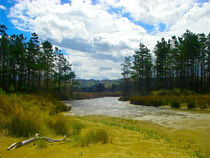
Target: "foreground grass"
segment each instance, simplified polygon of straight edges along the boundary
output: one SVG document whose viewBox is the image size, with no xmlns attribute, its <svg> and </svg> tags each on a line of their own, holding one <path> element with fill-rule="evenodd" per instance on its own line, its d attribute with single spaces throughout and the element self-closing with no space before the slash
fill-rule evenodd
<svg viewBox="0 0 210 158">
<path fill-rule="evenodd" d="M 192 134 L 190 131 L 185 132 L 181 131 L 182 136 L 178 135 L 181 132 L 172 133 L 170 129 L 164 128 L 149 122 L 143 122 L 125 119 L 101 116 L 88 116 L 84 117 L 68 117 L 68 120 L 71 125 L 71 121 L 84 125 L 79 133 L 68 136 L 73 142 L 63 142 L 51 144 L 44 142 L 36 142 L 11 151 L 6 151 L 6 148 L 13 143 L 24 139 L 10 136 L 1 136 L 1 145 L 0 152 L 2 157 L 12 158 L 31 157 L 29 158 L 43 157 L 62 158 L 75 157 L 73 158 L 82 157 L 117 157 L 121 158 L 140 157 L 145 158 L 150 157 L 154 158 L 158 157 L 183 158 L 188 158 L 192 157 L 196 158 L 208 158 L 208 149 L 201 148 L 200 144 L 186 136 Z M 56 138 L 61 138 L 62 136 L 50 134 Z"/>
<path fill-rule="evenodd" d="M 66 117 L 59 113 L 65 107 L 56 99 L 32 95 L 21 95 L 11 94 L 13 95 L 0 94 L 0 115 L 3 120 L 1 124 L 0 133 L 0 158 L 17 158 L 28 157 L 32 158 L 43 157 L 59 158 L 78 157 L 117 157 L 122 158 L 149 157 L 154 158 L 158 157 L 183 158 L 197 157 L 198 158 L 208 158 L 210 151 L 206 144 L 208 144 L 209 135 L 208 131 L 202 132 L 202 140 L 194 130 L 180 131 L 174 132 L 172 129 L 159 126 L 150 122 L 143 122 L 126 119 L 102 116 L 97 116 L 75 117 L 70 116 Z M 65 133 L 72 142 L 49 143 L 44 141 L 37 141 L 17 149 L 9 151 L 6 150 L 12 143 L 27 139 L 29 137 L 33 136 L 37 132 L 45 136 L 60 139 Z"/>
</svg>

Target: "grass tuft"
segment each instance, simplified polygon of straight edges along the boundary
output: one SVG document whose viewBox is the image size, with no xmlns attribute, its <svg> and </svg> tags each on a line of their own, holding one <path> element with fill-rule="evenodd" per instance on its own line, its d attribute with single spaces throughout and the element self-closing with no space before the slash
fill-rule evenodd
<svg viewBox="0 0 210 158">
<path fill-rule="evenodd" d="M 72 135 L 79 135 L 82 129 L 85 128 L 85 125 L 80 122 L 81 121 L 75 120 L 71 120 L 70 125 L 72 132 L 71 131 Z"/>
<path fill-rule="evenodd" d="M 39 118 L 36 113 L 35 115 L 33 112 L 27 112 L 27 113 L 21 108 L 16 108 L 13 114 L 9 123 L 8 124 L 8 128 L 9 134 L 22 137 L 28 137 L 32 136 L 36 133 L 40 131 L 40 123 Z"/>
<path fill-rule="evenodd" d="M 62 115 L 58 115 L 56 116 L 55 116 L 50 119 L 49 119 L 48 123 L 49 127 L 53 129 L 56 133 L 56 134 L 61 135 L 68 135 L 70 134 L 69 127 L 66 117 Z"/>
<path fill-rule="evenodd" d="M 47 123 L 51 121 L 51 126 L 56 132 L 54 133 L 63 134 L 68 134 L 68 130 L 67 121 L 62 117 L 56 115 L 60 112 L 65 110 L 65 105 L 58 100 L 49 96 L 43 96 L 31 94 L 7 94 L 0 91 L 0 130 L 7 131 L 8 134 L 19 137 L 27 137 L 34 136 L 35 133 L 42 133 L 43 131 L 47 132 Z"/>
<path fill-rule="evenodd" d="M 38 139 L 36 142 L 38 148 L 42 149 L 43 148 L 47 148 L 47 141 L 42 139 Z"/>
<path fill-rule="evenodd" d="M 98 128 L 94 128 L 96 129 L 89 129 L 82 131 L 82 133 L 77 137 L 78 145 L 82 147 L 87 146 L 90 144 L 95 144 L 100 142 L 100 143 L 104 144 L 108 143 L 109 136 L 107 131 L 104 129 Z"/>
</svg>

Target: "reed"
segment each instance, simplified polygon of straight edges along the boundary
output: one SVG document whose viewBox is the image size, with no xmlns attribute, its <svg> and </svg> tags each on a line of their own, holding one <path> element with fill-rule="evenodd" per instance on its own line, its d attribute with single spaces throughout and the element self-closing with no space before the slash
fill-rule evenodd
<svg viewBox="0 0 210 158">
<path fill-rule="evenodd" d="M 89 129 L 82 131 L 82 132 L 77 138 L 78 145 L 82 147 L 87 146 L 90 144 L 95 144 L 100 142 L 100 143 L 104 144 L 108 143 L 109 138 L 109 134 L 108 133 L 105 129 L 99 128 L 95 128 L 93 129 Z"/>
<path fill-rule="evenodd" d="M 66 117 L 62 115 L 59 115 L 55 116 L 49 119 L 48 122 L 49 127 L 53 129 L 56 133 L 58 135 L 67 135 L 65 134 L 69 135 L 70 134 L 69 125 L 67 119 L 68 118 L 64 118 Z"/>
<path fill-rule="evenodd" d="M 10 135 L 21 137 L 27 137 L 34 136 L 35 133 L 42 133 L 45 131 L 49 121 L 53 127 L 55 126 L 54 130 L 56 134 L 67 134 L 67 129 L 66 122 L 68 121 L 61 117 L 56 114 L 62 111 L 65 111 L 66 106 L 56 99 L 49 96 L 49 97 L 31 94 L 16 94 L 14 93 L 8 94 L 1 92 L 0 95 L 0 130 L 4 130 Z"/>
<path fill-rule="evenodd" d="M 161 106 L 166 105 L 170 106 L 174 108 L 184 107 L 193 108 L 199 108 L 203 109 L 210 108 L 210 95 L 202 95 L 197 94 L 193 95 L 178 95 L 180 96 L 172 95 L 159 95 L 141 96 L 133 96 L 129 98 L 131 104 L 141 105 L 148 106 Z"/>
</svg>

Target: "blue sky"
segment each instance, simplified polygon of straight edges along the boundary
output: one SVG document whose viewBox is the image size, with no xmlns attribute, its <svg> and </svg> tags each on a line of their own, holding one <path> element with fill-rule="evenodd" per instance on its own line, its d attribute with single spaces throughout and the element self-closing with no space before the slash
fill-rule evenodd
<svg viewBox="0 0 210 158">
<path fill-rule="evenodd" d="M 7 26 L 7 28 L 9 28 L 7 32 L 9 35 L 16 34 L 20 34 L 22 33 L 26 36 L 24 37 L 30 38 L 31 32 L 28 32 L 17 29 L 12 23 L 10 18 L 8 18 L 10 6 L 11 7 L 15 5 L 15 2 L 11 0 L 8 1 L 2 1 L 0 4 L 6 7 L 6 10 L 2 9 L 0 9 L 0 21 L 1 19 L 0 24 L 3 24 Z M 150 24 L 145 23 L 140 21 L 137 21 L 131 17 L 129 13 L 122 13 L 123 16 L 127 18 L 131 21 L 137 25 L 139 25 L 143 27 L 148 31 L 146 32 L 152 33 L 150 32 L 154 31 L 154 26 Z M 122 12 L 122 9 L 116 8 L 110 8 L 108 11 L 109 13 L 114 14 L 121 12 Z M 160 26 L 159 30 L 162 31 L 164 31 L 165 27 L 165 25 L 161 23 L 158 25 Z M 72 2 L 68 0 L 61 0 L 61 4 L 70 3 Z M 98 3 L 96 0 L 92 0 L 92 2 L 94 5 Z"/>
<path fill-rule="evenodd" d="M 8 27 L 7 33 L 10 35 L 15 34 L 19 34 L 23 33 L 27 38 L 30 38 L 30 34 L 32 33 L 28 32 L 22 31 L 16 28 L 15 25 L 12 24 L 10 20 L 11 19 L 7 17 L 9 13 L 9 8 L 13 6 L 15 4 L 14 1 L 1 0 L 0 3 L 0 5 L 4 5 L 2 6 L 6 7 L 6 10 L 2 9 L 0 9 L 0 24 L 2 24 L 6 25 L 7 29 Z"/>
<path fill-rule="evenodd" d="M 0 24 L 6 25 L 8 29 L 7 33 L 10 35 L 23 33 L 29 40 L 31 32 L 36 32 L 39 36 L 41 41 L 48 40 L 54 45 L 62 49 L 65 54 L 72 64 L 78 78 L 93 79 L 116 79 L 121 77 L 120 66 L 125 56 L 132 55 L 137 48 L 140 42 L 144 43 L 152 51 L 157 41 L 163 37 L 167 39 L 174 35 L 180 36 L 188 29 L 196 33 L 209 33 L 210 17 L 210 0 L 179 0 L 175 1 L 167 0 L 154 0 L 150 1 L 140 0 L 88 0 L 42 0 L 38 1 L 32 0 L 0 0 Z"/>
</svg>

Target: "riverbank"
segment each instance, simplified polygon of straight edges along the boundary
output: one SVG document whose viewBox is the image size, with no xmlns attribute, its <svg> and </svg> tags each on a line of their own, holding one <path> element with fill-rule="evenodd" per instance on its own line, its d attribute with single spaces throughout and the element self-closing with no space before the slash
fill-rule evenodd
<svg viewBox="0 0 210 158">
<path fill-rule="evenodd" d="M 120 92 L 74 92 L 73 95 L 69 100 L 75 100 L 90 99 L 104 97 L 119 97 L 123 94 Z"/>
<path fill-rule="evenodd" d="M 0 108 L 1 116 L 6 122 L 1 121 L 5 124 L 0 129 L 0 157 L 14 158 L 31 157 L 29 158 L 44 157 L 60 158 L 75 157 L 84 157 L 88 158 L 97 157 L 118 157 L 123 158 L 138 157 L 153 157 L 188 158 L 192 157 L 203 158 L 208 157 L 210 152 L 208 147 L 209 133 L 210 128 L 203 128 L 203 122 L 197 122 L 196 128 L 174 128 L 162 126 L 149 121 L 133 120 L 115 117 L 99 116 L 85 116 L 81 117 L 77 116 L 63 116 L 63 113 L 60 113 L 62 108 L 55 108 L 64 106 L 57 99 L 32 95 L 0 94 Z M 50 143 L 42 141 L 38 141 L 27 145 L 20 148 L 9 151 L 5 150 L 13 143 L 33 137 L 35 133 L 39 133 L 41 136 L 45 136 L 56 139 L 60 139 L 67 133 L 67 139 L 71 139 L 72 142 Z M 18 133 L 10 131 L 13 126 L 17 129 L 20 129 Z M 4 116 L 6 112 L 11 115 Z M 31 130 L 27 131 L 29 125 Z"/>
<path fill-rule="evenodd" d="M 156 106 L 154 107 L 163 106 L 169 106 L 173 108 L 182 108 L 180 107 L 191 109 L 197 109 L 195 108 L 204 109 L 210 109 L 210 95 L 200 95 L 196 94 L 198 95 L 185 95 L 175 96 L 163 95 L 165 96 L 159 95 L 140 96 L 133 96 L 129 97 L 129 100 L 131 104 L 149 106 Z M 123 100 L 123 98 L 120 99 Z"/>
<path fill-rule="evenodd" d="M 0 149 L 1 157 L 14 158 L 30 157 L 31 158 L 44 157 L 59 158 L 57 157 L 63 158 L 72 157 L 76 158 L 83 157 L 89 158 L 96 157 L 102 157 L 127 158 L 134 157 L 138 158 L 140 157 L 145 158 L 150 157 L 154 158 L 159 157 L 163 158 L 167 157 L 174 158 L 206 158 L 210 155 L 207 155 L 209 151 L 208 146 L 208 139 L 201 139 L 199 135 L 193 130 L 189 131 L 178 131 L 174 132 L 169 128 L 165 128 L 161 126 L 154 124 L 151 122 L 144 122 L 118 118 L 101 116 L 87 116 L 85 117 L 68 117 L 72 120 L 80 122 L 80 124 L 84 125 L 81 130 L 81 135 L 85 135 L 88 131 L 95 129 L 105 129 L 108 135 L 108 142 L 104 144 L 100 142 L 96 143 L 93 142 L 87 145 L 83 144 L 79 144 L 78 136 L 70 136 L 69 138 L 73 140 L 72 142 L 62 143 L 44 143 L 36 142 L 14 150 L 6 151 L 7 147 L 13 143 L 24 139 L 20 138 L 8 136 L 1 136 L 1 147 Z M 53 136 L 56 138 L 62 138 L 62 136 Z M 205 134 L 207 135 L 207 131 Z M 202 142 L 198 141 L 202 140 Z M 206 155 L 203 153 L 207 153 Z"/>
</svg>

